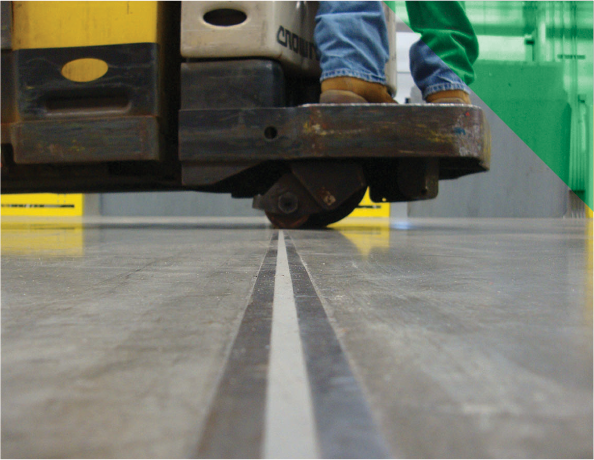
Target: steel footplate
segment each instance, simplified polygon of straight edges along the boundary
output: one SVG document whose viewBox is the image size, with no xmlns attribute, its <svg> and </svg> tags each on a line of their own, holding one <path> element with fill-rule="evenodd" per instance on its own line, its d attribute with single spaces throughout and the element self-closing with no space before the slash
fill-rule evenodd
<svg viewBox="0 0 594 460">
<path fill-rule="evenodd" d="M 365 104 L 335 105 L 312 104 L 295 107 L 278 108 L 204 110 L 180 110 L 180 160 L 185 164 L 227 161 L 246 161 L 255 162 L 275 160 L 328 159 L 439 159 L 439 179 L 447 179 L 488 170 L 490 157 L 490 137 L 488 125 L 481 109 L 475 106 L 453 105 L 429 105 Z"/>
</svg>

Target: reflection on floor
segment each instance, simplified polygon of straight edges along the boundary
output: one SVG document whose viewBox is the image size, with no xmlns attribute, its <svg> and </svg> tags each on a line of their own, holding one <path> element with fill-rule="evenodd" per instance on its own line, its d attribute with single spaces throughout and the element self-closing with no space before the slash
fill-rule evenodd
<svg viewBox="0 0 594 460">
<path fill-rule="evenodd" d="M 262 457 L 592 457 L 592 220 L 480 219 L 470 220 L 346 221 L 324 231 L 276 231 L 261 219 L 162 219 L 28 220 L 2 219 L 2 447 L 4 457 Z"/>
</svg>

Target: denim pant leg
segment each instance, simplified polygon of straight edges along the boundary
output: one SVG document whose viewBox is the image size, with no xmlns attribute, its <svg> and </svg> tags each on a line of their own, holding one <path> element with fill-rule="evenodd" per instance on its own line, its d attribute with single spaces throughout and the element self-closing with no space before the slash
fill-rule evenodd
<svg viewBox="0 0 594 460">
<path fill-rule="evenodd" d="M 478 57 L 479 47 L 476 34 L 465 12 L 463 2 L 451 1 L 407 1 L 406 5 L 410 26 L 413 30 L 421 35 L 421 40 L 412 46 L 410 52 L 411 72 L 416 83 L 425 98 L 431 94 L 439 91 L 457 89 L 469 91 L 466 85 L 470 84 L 474 79 L 474 73 L 472 65 Z"/>
<path fill-rule="evenodd" d="M 421 91 L 424 99 L 434 93 L 446 90 L 462 90 L 468 93 L 470 92 L 468 87 L 449 66 L 442 61 L 423 41 L 419 40 L 411 46 L 409 55 L 410 59 L 410 69 L 415 83 Z"/>
<path fill-rule="evenodd" d="M 386 84 L 385 67 L 389 57 L 389 45 L 386 22 L 383 10 L 382 2 L 370 1 L 354 2 L 328 1 L 320 1 L 317 14 L 314 38 L 320 54 L 320 64 L 322 72 L 320 81 L 330 78 L 343 76 L 354 77 L 370 82 Z"/>
</svg>

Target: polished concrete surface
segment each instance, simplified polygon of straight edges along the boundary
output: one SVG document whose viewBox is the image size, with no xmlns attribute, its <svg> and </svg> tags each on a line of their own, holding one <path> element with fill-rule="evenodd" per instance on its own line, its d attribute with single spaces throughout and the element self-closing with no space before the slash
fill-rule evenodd
<svg viewBox="0 0 594 460">
<path fill-rule="evenodd" d="M 592 222 L 584 220 L 470 219 L 348 222 L 326 231 L 275 231 L 262 219 L 159 219 L 123 218 L 50 221 L 4 220 L 2 226 L 2 457 L 592 457 Z"/>
</svg>

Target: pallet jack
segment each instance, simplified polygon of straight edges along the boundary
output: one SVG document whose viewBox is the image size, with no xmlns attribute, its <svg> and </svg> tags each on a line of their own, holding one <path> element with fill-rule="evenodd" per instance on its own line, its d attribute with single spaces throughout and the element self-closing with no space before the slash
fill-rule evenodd
<svg viewBox="0 0 594 460">
<path fill-rule="evenodd" d="M 26 35 L 33 25 L 39 30 L 68 2 L 2 2 L 2 193 L 188 190 L 229 193 L 234 197 L 253 197 L 254 208 L 263 210 L 274 225 L 280 228 L 321 228 L 345 218 L 359 203 L 368 187 L 374 202 L 393 202 L 431 199 L 438 195 L 438 181 L 489 170 L 490 134 L 482 109 L 474 106 L 415 104 L 319 104 L 319 66 L 312 41 L 316 2 L 240 2 L 230 4 L 217 2 L 142 2 L 134 8 L 154 8 L 145 14 L 154 22 L 155 42 L 93 43 L 77 46 L 27 44 Z M 105 73 L 91 80 L 65 75 L 67 67 L 89 65 L 88 60 L 105 63 Z M 396 89 L 395 55 L 393 51 L 386 70 L 391 90 Z M 116 20 L 126 2 L 110 2 Z M 395 17 L 386 9 L 390 33 L 395 37 Z M 92 2 L 79 8 L 93 8 Z"/>
</svg>

